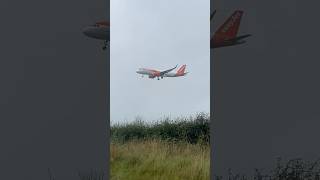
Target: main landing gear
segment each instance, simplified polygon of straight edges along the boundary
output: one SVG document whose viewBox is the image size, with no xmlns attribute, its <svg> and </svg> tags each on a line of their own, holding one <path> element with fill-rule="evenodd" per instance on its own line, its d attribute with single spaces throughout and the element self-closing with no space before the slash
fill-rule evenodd
<svg viewBox="0 0 320 180">
<path fill-rule="evenodd" d="M 105 49 L 110 47 L 110 41 L 104 41 L 104 46 L 102 48 L 104 51 Z"/>
</svg>

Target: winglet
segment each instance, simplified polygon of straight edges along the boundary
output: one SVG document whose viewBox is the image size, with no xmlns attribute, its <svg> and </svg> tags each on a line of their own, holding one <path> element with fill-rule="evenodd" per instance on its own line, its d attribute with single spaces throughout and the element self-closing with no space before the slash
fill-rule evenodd
<svg viewBox="0 0 320 180">
<path fill-rule="evenodd" d="M 211 21 L 216 13 L 216 10 L 214 10 L 210 15 L 210 21 Z"/>
</svg>

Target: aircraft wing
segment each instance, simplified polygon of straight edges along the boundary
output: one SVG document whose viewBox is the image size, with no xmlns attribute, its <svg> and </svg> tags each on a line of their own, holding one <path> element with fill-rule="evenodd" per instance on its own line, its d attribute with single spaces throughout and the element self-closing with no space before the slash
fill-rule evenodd
<svg viewBox="0 0 320 180">
<path fill-rule="evenodd" d="M 160 72 L 160 76 L 162 76 L 167 73 L 172 71 L 173 70 L 178 66 L 176 65 L 175 67 L 164 71 Z"/>
<path fill-rule="evenodd" d="M 216 10 L 215 10 L 211 13 L 210 17 L 210 21 L 211 21 L 216 13 Z"/>
</svg>

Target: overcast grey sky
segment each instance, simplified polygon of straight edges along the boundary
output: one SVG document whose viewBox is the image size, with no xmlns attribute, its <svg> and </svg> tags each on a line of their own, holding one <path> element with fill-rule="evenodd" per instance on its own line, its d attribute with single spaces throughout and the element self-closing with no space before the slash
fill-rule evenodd
<svg viewBox="0 0 320 180">
<path fill-rule="evenodd" d="M 217 9 L 215 20 L 217 25 L 221 22 L 236 9 L 241 9 L 245 11 L 240 29 L 240 34 L 249 33 L 253 34 L 244 45 L 215 50 L 212 61 L 215 61 L 215 101 L 214 142 L 214 169 L 216 173 L 225 172 L 230 167 L 236 171 L 253 172 L 253 168 L 267 168 L 274 165 L 276 157 L 280 156 L 287 159 L 300 157 L 310 160 L 319 159 L 320 146 L 316 139 L 319 135 L 320 119 L 320 93 L 319 79 L 320 75 L 319 46 L 319 31 L 320 27 L 317 18 L 319 1 L 277 0 L 261 1 L 241 0 L 237 1 L 231 0 L 215 0 L 212 9 Z"/>
<path fill-rule="evenodd" d="M 169 116 L 173 117 L 183 115 L 190 115 L 200 112 L 209 112 L 210 97 L 209 88 L 209 60 L 210 56 L 209 43 L 210 26 L 209 21 L 209 0 L 163 0 L 159 1 L 139 0 L 135 1 L 127 0 L 121 1 L 111 1 L 111 47 L 110 51 L 111 67 L 111 105 L 111 122 L 117 122 L 132 121 L 137 116 L 141 116 L 147 121 L 158 120 L 165 116 Z M 164 70 L 178 65 L 188 64 L 186 69 L 189 73 L 186 77 L 174 78 L 166 78 L 159 81 L 155 79 L 143 78 L 134 71 L 141 67 L 152 68 L 160 70 Z"/>
</svg>

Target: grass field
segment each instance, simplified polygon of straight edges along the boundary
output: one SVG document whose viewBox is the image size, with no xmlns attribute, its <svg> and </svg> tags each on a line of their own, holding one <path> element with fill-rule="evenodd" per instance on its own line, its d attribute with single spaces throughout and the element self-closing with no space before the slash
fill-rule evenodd
<svg viewBox="0 0 320 180">
<path fill-rule="evenodd" d="M 151 140 L 143 141 L 137 140 L 139 141 L 131 141 L 124 143 L 111 143 L 111 179 L 114 180 L 209 180 L 210 158 L 210 152 L 209 145 L 203 145 L 184 143 L 173 143 L 160 140 Z"/>
<path fill-rule="evenodd" d="M 194 117 L 184 118 L 179 118 L 174 120 L 168 119 L 153 123 L 149 123 L 139 120 L 126 124 L 119 124 L 111 126 L 111 179 L 114 180 L 210 180 L 210 148 L 209 143 L 210 139 L 209 122 L 209 118 L 205 113 L 200 113 Z"/>
</svg>

